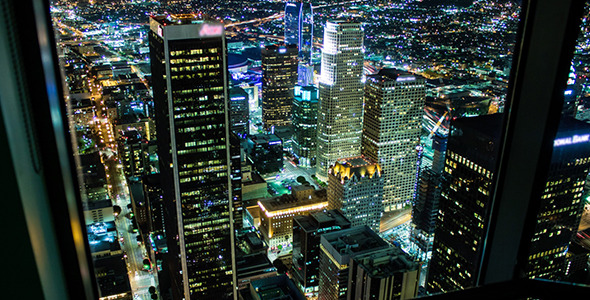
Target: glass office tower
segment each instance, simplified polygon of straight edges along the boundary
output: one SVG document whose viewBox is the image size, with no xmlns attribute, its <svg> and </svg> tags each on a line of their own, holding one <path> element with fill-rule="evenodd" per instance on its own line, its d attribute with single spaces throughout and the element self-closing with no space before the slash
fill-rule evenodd
<svg viewBox="0 0 590 300">
<path fill-rule="evenodd" d="M 276 126 L 287 126 L 291 125 L 292 119 L 292 104 L 294 93 L 294 88 L 297 81 L 297 49 L 295 45 L 270 45 L 261 50 L 262 60 L 262 122 L 265 130 L 270 131 Z"/>
<path fill-rule="evenodd" d="M 316 176 L 323 181 L 327 181 L 328 169 L 339 158 L 353 157 L 360 155 L 363 105 L 363 84 L 361 80 L 364 57 L 363 50 L 363 31 L 360 23 L 340 21 L 328 21 L 324 29 L 324 42 L 322 52 L 321 75 L 319 86 L 318 129 L 316 168 Z"/>
<path fill-rule="evenodd" d="M 424 78 L 405 71 L 394 69 L 382 69 L 378 74 L 367 76 L 365 88 L 362 147 L 362 153 L 379 163 L 384 170 L 383 205 L 385 212 L 400 209 L 414 199 L 414 187 L 416 183 L 418 152 L 416 148 L 420 142 L 420 136 L 422 128 L 423 111 L 426 90 Z"/>
<path fill-rule="evenodd" d="M 311 167 L 315 166 L 316 152 L 317 124 L 318 89 L 312 86 L 306 86 L 302 87 L 297 85 L 294 90 L 293 109 L 293 153 L 299 160 L 299 166 L 306 167 Z"/>
<path fill-rule="evenodd" d="M 151 16 L 150 21 L 150 50 L 153 80 L 153 90 L 157 123 L 158 147 L 164 196 L 167 206 L 168 240 L 170 252 L 169 268 L 172 274 L 172 290 L 176 297 L 188 299 L 210 299 L 231 296 L 235 282 L 234 244 L 232 186 L 230 173 L 231 167 L 228 100 L 228 84 L 224 27 L 220 22 L 204 20 L 197 15 L 170 15 L 166 16 Z"/>
<path fill-rule="evenodd" d="M 482 252 L 485 242 L 483 238 L 489 225 L 491 204 L 490 196 L 493 176 L 496 170 L 498 147 L 500 137 L 501 113 L 486 116 L 458 119 L 453 122 L 449 138 L 443 174 L 443 179 L 437 226 L 435 230 L 432 258 L 429 267 L 427 286 L 428 292 L 446 292 L 475 286 L 475 277 L 480 272 Z M 590 125 L 565 116 L 561 121 L 553 146 L 553 151 L 544 189 L 536 205 L 536 216 L 528 222 L 534 234 L 528 243 L 528 259 L 524 271 L 527 278 L 541 278 L 553 280 L 563 280 L 566 253 L 571 240 L 578 227 L 583 210 L 581 200 L 584 182 L 590 166 Z M 505 247 L 514 247 L 517 245 L 505 245 Z"/>
</svg>

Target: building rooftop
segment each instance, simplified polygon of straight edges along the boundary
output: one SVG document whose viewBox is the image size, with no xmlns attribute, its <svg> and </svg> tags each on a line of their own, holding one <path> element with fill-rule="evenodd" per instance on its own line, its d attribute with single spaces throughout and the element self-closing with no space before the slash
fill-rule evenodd
<svg viewBox="0 0 590 300">
<path fill-rule="evenodd" d="M 326 197 L 320 197 L 315 194 L 310 198 L 303 198 L 299 199 L 291 194 L 282 195 L 280 196 L 267 199 L 262 199 L 258 201 L 258 205 L 265 214 L 269 217 L 271 217 L 275 215 L 288 214 L 296 212 L 314 210 L 318 210 L 327 207 L 328 203 Z"/>
<path fill-rule="evenodd" d="M 255 254 L 239 256 L 236 259 L 237 273 L 239 278 L 246 278 L 257 275 L 262 274 L 269 272 L 276 271 L 276 268 L 272 264 L 266 255 L 262 253 L 257 253 Z"/>
<path fill-rule="evenodd" d="M 403 272 L 414 271 L 419 268 L 419 263 L 413 261 L 411 257 L 402 250 L 396 247 L 390 247 L 383 249 L 363 254 L 354 257 L 355 262 L 359 264 L 372 278 L 385 278 L 390 277 L 397 273 Z"/>
<path fill-rule="evenodd" d="M 298 223 L 304 231 L 308 232 L 312 232 L 317 230 L 320 228 L 324 228 L 334 226 L 338 226 L 342 228 L 350 227 L 351 223 L 339 210 L 327 210 L 307 215 L 295 216 L 293 221 Z"/>
<path fill-rule="evenodd" d="M 280 144 L 282 143 L 281 139 L 277 136 L 273 134 L 258 134 L 254 135 L 249 135 L 248 137 L 253 143 L 258 145 L 269 144 L 269 145 Z"/>
<path fill-rule="evenodd" d="M 321 245 L 341 264 L 348 264 L 350 258 L 363 253 L 389 247 L 388 243 L 380 237 L 372 230 L 367 226 L 357 226 L 352 228 L 324 234 L 321 237 Z"/>
<path fill-rule="evenodd" d="M 224 36 L 224 25 L 219 21 L 212 19 L 201 13 L 194 14 L 177 14 L 156 16 L 154 15 L 150 16 L 150 31 L 167 40 L 197 39 L 204 38 L 219 37 Z M 182 26 L 173 26 L 175 25 L 184 25 Z"/>
<path fill-rule="evenodd" d="M 84 210 L 92 210 L 110 207 L 113 207 L 112 201 L 109 199 L 105 199 L 103 200 L 85 201 L 83 204 Z"/>
<path fill-rule="evenodd" d="M 207 18 L 201 13 L 196 14 L 175 14 L 156 16 L 151 16 L 152 19 L 165 26 L 171 25 L 190 24 L 194 24 L 201 23 Z"/>
<path fill-rule="evenodd" d="M 122 255 L 106 257 L 95 259 L 94 265 L 95 273 L 98 274 L 96 279 L 99 289 L 99 295 L 101 298 L 115 295 L 119 295 L 123 293 L 127 293 L 131 294 L 131 289 L 125 261 Z"/>
<path fill-rule="evenodd" d="M 112 252 L 121 250 L 119 242 L 117 240 L 117 233 L 116 228 L 114 222 L 101 222 L 103 223 L 98 223 L 87 225 L 88 238 L 90 246 L 91 253 L 97 253 L 109 250 Z"/>
<path fill-rule="evenodd" d="M 489 115 L 485 115 L 474 117 L 459 118 L 452 121 L 451 126 L 458 129 L 461 131 L 466 128 L 469 128 L 478 132 L 485 135 L 489 140 L 497 142 L 499 140 L 501 132 L 503 115 L 501 114 L 493 114 Z"/>
<path fill-rule="evenodd" d="M 277 52 L 280 54 L 285 54 L 289 52 L 292 54 L 293 52 L 296 54 L 298 50 L 297 49 L 297 45 L 291 44 L 293 45 L 278 44 L 274 44 L 265 47 L 263 52 Z"/>
<path fill-rule="evenodd" d="M 256 299 L 265 300 L 290 300 L 288 299 L 297 300 L 305 300 L 306 298 L 286 275 L 282 275 L 253 281 L 250 289 L 252 296 L 257 296 Z"/>
<path fill-rule="evenodd" d="M 339 159 L 336 161 L 334 166 L 330 168 L 329 173 L 332 174 L 342 180 L 346 179 L 350 179 L 354 175 L 359 179 L 366 176 L 373 177 L 374 173 L 375 174 L 381 175 L 382 171 L 381 167 L 378 163 L 367 157 L 361 155 L 361 156 L 346 158 Z"/>
</svg>

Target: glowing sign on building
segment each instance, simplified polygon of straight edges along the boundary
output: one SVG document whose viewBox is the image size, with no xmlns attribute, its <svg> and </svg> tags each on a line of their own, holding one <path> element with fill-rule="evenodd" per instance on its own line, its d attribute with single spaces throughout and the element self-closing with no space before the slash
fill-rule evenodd
<svg viewBox="0 0 590 300">
<path fill-rule="evenodd" d="M 590 134 L 586 134 L 584 135 L 575 135 L 571 137 L 560 138 L 554 140 L 554 147 L 581 143 L 590 141 Z"/>
<path fill-rule="evenodd" d="M 416 80 L 415 76 L 407 76 L 401 77 L 401 76 L 396 79 L 397 82 L 406 81 L 412 81 Z"/>
<path fill-rule="evenodd" d="M 214 36 L 218 36 L 222 35 L 223 31 L 223 25 L 216 25 L 204 23 L 201 27 L 199 34 L 200 37 Z"/>
</svg>

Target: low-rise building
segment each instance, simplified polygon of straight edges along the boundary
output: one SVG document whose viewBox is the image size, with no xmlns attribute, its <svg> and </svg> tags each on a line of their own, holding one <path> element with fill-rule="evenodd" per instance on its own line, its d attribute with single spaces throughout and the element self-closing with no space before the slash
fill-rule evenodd
<svg viewBox="0 0 590 300">
<path fill-rule="evenodd" d="M 297 186 L 292 188 L 292 193 L 287 195 L 259 200 L 258 205 L 260 212 L 260 229 L 266 242 L 269 247 L 269 251 L 276 252 L 283 250 L 287 250 L 292 247 L 293 223 L 293 217 L 301 215 L 305 215 L 325 209 L 328 205 L 325 190 L 316 190 L 312 187 L 302 186 Z"/>
</svg>

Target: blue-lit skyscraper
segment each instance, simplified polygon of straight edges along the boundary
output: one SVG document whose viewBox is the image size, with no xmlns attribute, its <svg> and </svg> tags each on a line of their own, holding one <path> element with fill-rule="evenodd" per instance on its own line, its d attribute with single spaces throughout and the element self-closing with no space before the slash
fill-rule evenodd
<svg viewBox="0 0 590 300">
<path fill-rule="evenodd" d="M 311 167 L 315 165 L 316 150 L 317 128 L 318 89 L 313 86 L 303 86 L 296 85 L 294 91 L 292 124 L 293 130 L 293 152 L 299 160 L 299 165 L 303 167 Z"/>
<path fill-rule="evenodd" d="M 297 45 L 299 52 L 299 58 L 302 63 L 310 62 L 313 40 L 313 11 L 311 2 L 307 0 L 302 0 L 298 1 L 290 1 L 286 3 L 285 10 L 285 43 Z"/>
</svg>

